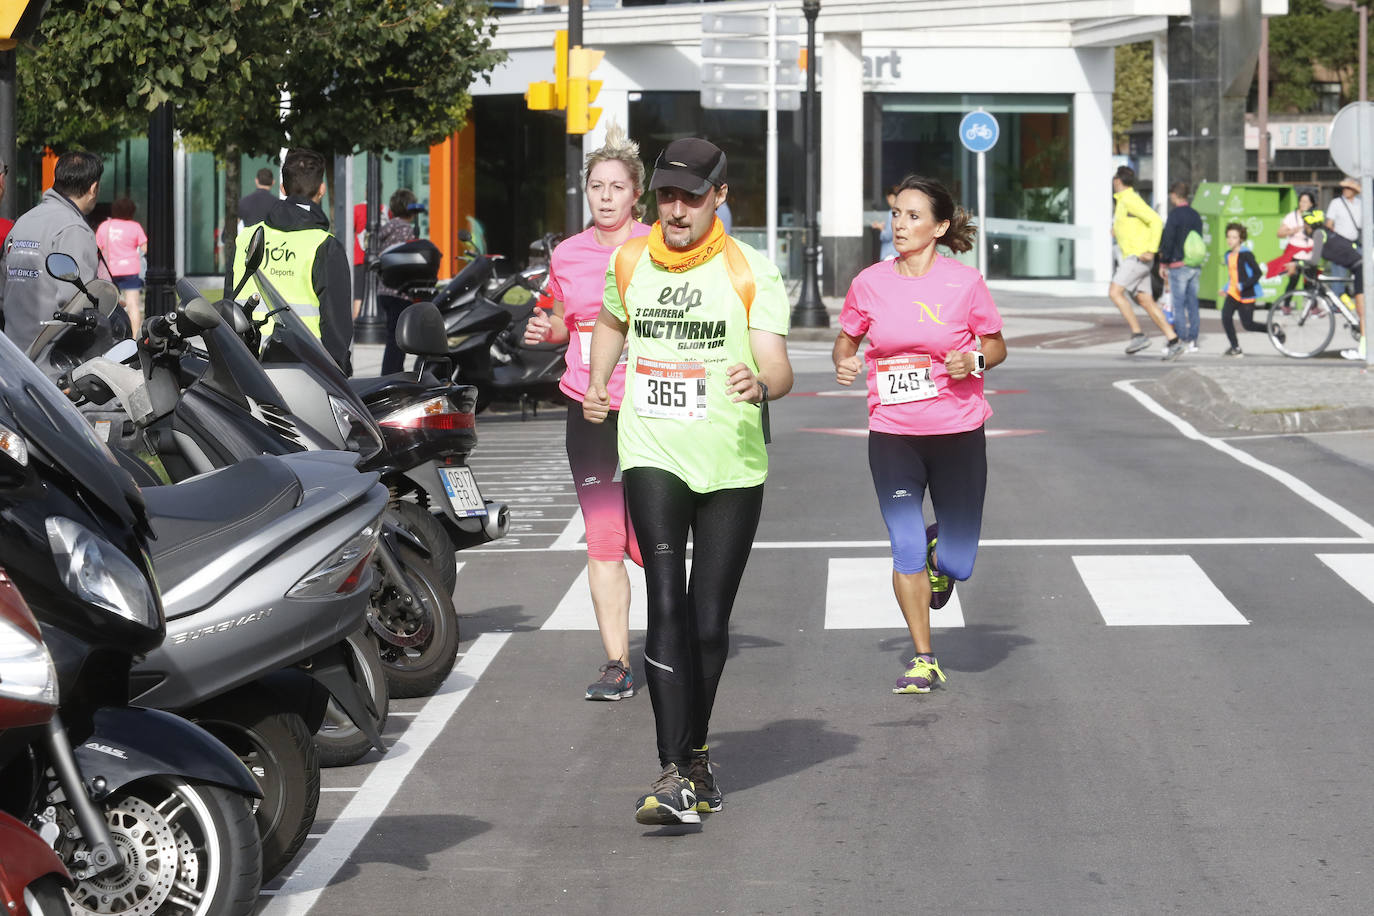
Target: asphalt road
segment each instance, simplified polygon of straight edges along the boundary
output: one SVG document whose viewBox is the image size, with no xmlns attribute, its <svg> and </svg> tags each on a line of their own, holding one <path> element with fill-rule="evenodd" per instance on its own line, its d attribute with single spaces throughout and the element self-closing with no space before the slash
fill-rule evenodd
<svg viewBox="0 0 1374 916">
<path fill-rule="evenodd" d="M 633 822 L 634 801 L 657 772 L 649 695 L 602 705 L 581 699 L 601 659 L 586 592 L 576 507 L 562 451 L 562 411 L 482 416 L 473 466 L 486 496 L 511 502 L 514 529 L 505 542 L 461 553 L 457 592 L 466 653 L 441 695 L 393 704 L 387 758 L 329 772 L 317 830 L 292 870 L 263 896 L 262 914 L 485 913 L 1141 913 L 1361 912 L 1374 897 L 1374 789 L 1367 662 L 1374 624 L 1374 433 L 1246 437 L 1185 425 L 1143 384 L 1171 366 L 1071 348 L 1019 351 L 987 377 L 993 406 L 988 503 L 977 570 L 938 620 L 934 646 L 950 681 L 926 697 L 889 692 L 911 648 L 889 590 L 889 553 L 866 465 L 864 400 L 835 392 L 825 343 L 796 344 L 797 393 L 773 405 L 772 467 L 758 539 L 740 592 L 711 740 L 726 807 L 696 827 L 648 829 Z M 643 633 L 633 632 L 636 670 Z"/>
</svg>

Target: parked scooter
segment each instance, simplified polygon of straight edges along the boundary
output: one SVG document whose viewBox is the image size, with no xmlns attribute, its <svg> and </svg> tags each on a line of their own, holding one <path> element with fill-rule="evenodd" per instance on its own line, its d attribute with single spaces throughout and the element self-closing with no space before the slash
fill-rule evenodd
<svg viewBox="0 0 1374 916">
<path fill-rule="evenodd" d="M 37 623 L 9 576 L 0 568 L 0 646 L 5 647 L 0 652 L 0 733 L 7 729 L 45 725 L 57 709 L 56 674 Z M 37 833 L 12 816 L 0 810 L 0 911 L 21 916 L 67 916 L 70 912 L 63 890 L 74 885 L 60 858 Z"/>
<path fill-rule="evenodd" d="M 143 494 L 156 538 L 149 549 L 165 597 L 169 639 L 140 662 L 132 675 L 136 703 L 177 712 L 202 724 L 239 754 L 258 778 L 264 797 L 256 812 L 262 839 L 263 873 L 271 877 L 292 858 L 304 842 L 318 805 L 320 761 L 310 735 L 326 720 L 328 703 L 342 709 L 368 744 L 384 752 L 378 722 L 384 703 L 359 691 L 357 684 L 367 674 L 340 645 L 363 626 L 372 584 L 369 559 L 375 547 L 387 494 L 374 475 L 355 471 L 356 454 L 301 453 L 273 458 L 257 456 L 174 487 L 145 487 Z M 112 390 L 124 391 L 122 403 L 149 407 L 137 416 L 146 422 L 152 401 L 139 371 L 100 357 L 71 371 L 72 389 L 96 401 L 108 400 Z M 145 326 L 144 343 L 215 330 L 219 313 L 201 300 L 174 317 L 152 316 Z M 222 365 L 206 371 L 205 399 L 243 397 Z M 61 277 L 76 266 L 63 254 L 50 255 L 52 272 Z M 298 583 L 283 596 L 283 583 Z"/>
<path fill-rule="evenodd" d="M 34 829 L 57 853 L 76 882 L 71 894 L 76 912 L 162 916 L 246 916 L 256 904 L 261 878 L 261 850 L 250 803 L 261 795 L 253 776 L 230 750 L 204 730 L 175 715 L 127 705 L 132 660 L 159 647 L 166 629 L 148 551 L 151 533 L 143 496 L 74 408 L 28 358 L 0 334 L 0 516 L 0 562 L 31 608 L 53 663 L 51 669 L 38 658 L 30 630 L 20 654 L 31 661 L 4 677 L 10 687 L 28 683 L 60 701 L 59 711 L 44 723 L 0 732 L 0 808 Z"/>
</svg>

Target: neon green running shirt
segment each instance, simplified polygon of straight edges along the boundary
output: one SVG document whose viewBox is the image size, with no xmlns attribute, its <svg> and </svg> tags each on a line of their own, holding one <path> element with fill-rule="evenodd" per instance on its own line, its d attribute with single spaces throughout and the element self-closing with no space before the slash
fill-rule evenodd
<svg viewBox="0 0 1374 916">
<path fill-rule="evenodd" d="M 638 262 L 626 292 L 630 306 L 628 314 L 617 290 L 614 253 L 607 272 L 603 303 L 614 316 L 629 323 L 626 387 L 618 422 L 619 459 L 622 468 L 653 467 L 672 472 L 696 492 L 757 486 L 768 476 L 759 405 L 732 401 L 727 387 L 727 368 L 741 362 L 758 372 L 749 341 L 749 327 L 786 336 L 789 330 L 790 306 L 778 268 L 750 246 L 737 242 L 754 274 L 756 293 L 748 315 L 727 274 L 723 251 L 704 264 L 681 273 L 670 272 L 653 263 L 646 248 Z"/>
</svg>

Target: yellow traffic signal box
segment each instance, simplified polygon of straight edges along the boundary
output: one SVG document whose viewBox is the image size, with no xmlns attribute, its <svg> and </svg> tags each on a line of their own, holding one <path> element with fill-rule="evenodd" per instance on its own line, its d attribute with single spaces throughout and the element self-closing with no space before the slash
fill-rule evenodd
<svg viewBox="0 0 1374 916">
<path fill-rule="evenodd" d="M 604 58 L 605 51 L 578 47 L 571 50 L 569 54 L 567 110 L 567 134 L 584 134 L 590 131 L 598 122 L 602 109 L 591 105 L 603 85 L 603 81 L 590 79 L 591 74 Z"/>
</svg>

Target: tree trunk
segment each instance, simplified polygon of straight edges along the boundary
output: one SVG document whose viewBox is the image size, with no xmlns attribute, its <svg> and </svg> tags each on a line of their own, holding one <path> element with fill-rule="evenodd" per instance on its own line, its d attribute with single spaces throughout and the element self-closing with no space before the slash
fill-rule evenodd
<svg viewBox="0 0 1374 916">
<path fill-rule="evenodd" d="M 221 249 L 227 262 L 221 265 L 221 270 L 226 272 L 229 266 L 227 261 L 229 245 L 235 241 L 238 228 L 238 205 L 241 194 L 241 153 L 237 147 L 230 147 L 225 154 L 225 193 L 224 204 L 225 222 L 221 236 Z"/>
</svg>

